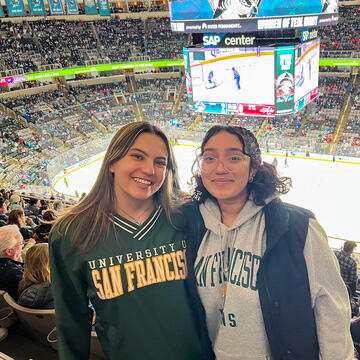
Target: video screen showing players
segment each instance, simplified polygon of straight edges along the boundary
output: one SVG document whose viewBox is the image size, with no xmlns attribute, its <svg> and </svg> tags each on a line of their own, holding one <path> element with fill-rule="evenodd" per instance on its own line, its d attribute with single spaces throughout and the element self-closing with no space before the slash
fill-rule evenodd
<svg viewBox="0 0 360 360">
<path fill-rule="evenodd" d="M 318 39 L 295 46 L 295 76 L 294 80 L 295 90 L 295 111 L 299 111 L 310 102 L 316 98 L 318 94 L 319 62 L 320 46 L 320 41 Z"/>
<path fill-rule="evenodd" d="M 207 20 L 211 19 L 222 20 L 232 20 L 242 18 L 263 17 L 286 16 L 308 14 L 317 14 L 338 13 L 338 0 L 290 0 L 286 1 L 280 0 L 249 0 L 245 1 L 239 0 L 182 0 L 180 1 L 173 1 L 169 2 L 171 9 L 171 20 L 175 21 L 184 20 Z"/>
<path fill-rule="evenodd" d="M 207 102 L 243 104 L 249 104 L 274 105 L 274 48 L 215 48 L 197 49 L 188 49 L 188 57 L 192 87 L 192 97 L 194 104 L 198 102 Z"/>
</svg>

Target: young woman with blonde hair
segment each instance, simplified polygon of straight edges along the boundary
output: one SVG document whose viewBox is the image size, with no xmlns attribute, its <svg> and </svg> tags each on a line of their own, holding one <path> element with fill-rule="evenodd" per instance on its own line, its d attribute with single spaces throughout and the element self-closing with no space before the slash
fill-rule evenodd
<svg viewBox="0 0 360 360">
<path fill-rule="evenodd" d="M 125 125 L 117 132 L 110 143 L 94 186 L 87 196 L 77 205 L 60 217 L 50 234 L 49 240 L 51 264 L 51 273 L 54 290 L 57 321 L 57 331 L 60 342 L 59 351 L 60 359 L 88 359 L 92 321 L 92 312 L 89 307 L 90 301 L 96 312 L 95 329 L 107 359 L 187 360 L 212 359 L 211 347 L 205 333 L 200 333 L 200 328 L 187 295 L 186 281 L 187 271 L 185 256 L 186 245 L 181 232 L 175 228 L 180 217 L 175 213 L 176 193 L 172 185 L 177 183 L 177 169 L 172 149 L 166 136 L 161 130 L 147 122 L 136 122 Z"/>
<path fill-rule="evenodd" d="M 48 246 L 45 242 L 41 244 L 36 244 L 27 251 L 25 259 L 25 266 L 23 278 L 19 285 L 18 294 L 19 296 L 18 303 L 25 307 L 40 309 L 50 309 L 54 308 L 54 302 L 51 284 L 50 281 L 50 274 L 49 253 Z"/>
</svg>

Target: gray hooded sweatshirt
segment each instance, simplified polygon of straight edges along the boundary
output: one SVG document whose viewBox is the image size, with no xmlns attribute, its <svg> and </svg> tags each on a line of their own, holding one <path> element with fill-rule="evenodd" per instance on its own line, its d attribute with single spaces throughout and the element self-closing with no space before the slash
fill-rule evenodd
<svg viewBox="0 0 360 360">
<path fill-rule="evenodd" d="M 195 270 L 199 293 L 206 312 L 207 326 L 217 360 L 268 360 L 272 358 L 263 320 L 256 281 L 257 271 L 260 265 L 266 246 L 265 217 L 262 206 L 257 206 L 250 198 L 230 228 L 222 223 L 219 207 L 209 199 L 200 207 L 207 231 L 200 246 L 195 264 Z M 315 219 L 310 219 L 304 254 L 308 272 L 312 303 L 315 315 L 321 360 L 353 360 L 353 345 L 350 333 L 350 321 L 351 313 L 347 291 L 340 275 L 338 262 L 328 245 L 326 233 Z"/>
</svg>

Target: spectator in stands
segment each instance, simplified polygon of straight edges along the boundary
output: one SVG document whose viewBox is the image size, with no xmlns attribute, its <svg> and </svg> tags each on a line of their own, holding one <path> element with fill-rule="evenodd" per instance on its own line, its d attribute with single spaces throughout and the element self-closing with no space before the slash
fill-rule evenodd
<svg viewBox="0 0 360 360">
<path fill-rule="evenodd" d="M 7 213 L 7 207 L 4 199 L 0 198 L 0 221 L 2 225 L 0 225 L 1 226 L 5 225 L 7 221 L 8 218 Z"/>
<path fill-rule="evenodd" d="M 38 216 L 40 213 L 40 208 L 41 204 L 39 199 L 35 198 L 30 198 L 29 201 L 29 205 L 25 208 L 25 212 L 27 216 L 32 216 L 30 215 Z"/>
<path fill-rule="evenodd" d="M 205 309 L 206 319 L 216 358 L 232 359 L 241 354 L 253 359 L 353 359 L 353 348 L 349 329 L 350 309 L 347 292 L 339 273 L 336 260 L 327 243 L 326 234 L 310 211 L 288 204 L 283 204 L 278 196 L 288 192 L 291 182 L 290 178 L 280 178 L 274 166 L 262 162 L 261 153 L 256 137 L 248 129 L 232 126 L 214 126 L 207 132 L 201 145 L 198 173 L 194 175 L 196 204 L 184 211 L 188 218 L 189 228 L 187 255 L 189 268 L 196 270 L 189 270 L 196 278 L 200 297 Z"/>
<path fill-rule="evenodd" d="M 343 246 L 342 250 L 335 251 L 335 255 L 337 258 L 339 263 L 341 275 L 346 285 L 350 290 L 351 296 L 354 296 L 356 292 L 357 280 L 358 279 L 357 274 L 357 262 L 352 257 L 353 252 L 357 245 L 355 241 L 346 241 Z"/>
<path fill-rule="evenodd" d="M 21 209 L 22 208 L 21 204 L 22 200 L 20 196 L 16 194 L 13 194 L 10 198 L 11 210 Z"/>
<path fill-rule="evenodd" d="M 44 212 L 48 210 L 49 209 L 49 205 L 46 203 L 47 204 L 43 204 L 40 206 L 39 213 L 40 211 L 40 216 L 42 216 Z"/>
<path fill-rule="evenodd" d="M 54 200 L 53 210 L 57 212 L 62 212 L 63 210 L 63 205 L 61 200 L 56 200 L 55 202 Z"/>
<path fill-rule="evenodd" d="M 48 236 L 51 230 L 53 224 L 57 217 L 56 213 L 52 210 L 45 210 L 42 218 L 40 221 L 40 225 L 35 229 L 34 233 L 34 237 L 37 242 L 48 242 Z"/>
<path fill-rule="evenodd" d="M 22 235 L 25 242 L 29 240 L 33 236 L 33 232 L 32 228 L 36 226 L 32 221 L 31 219 L 25 216 L 25 212 L 22 208 L 21 209 L 13 210 L 10 213 L 8 219 L 8 225 L 17 225 Z M 26 226 L 27 223 L 31 224 L 31 226 Z"/>
<path fill-rule="evenodd" d="M 106 357 L 112 359 L 125 358 L 134 360 L 148 358 L 151 347 L 151 358 L 176 360 L 193 359 L 212 359 L 210 343 L 206 337 L 201 336 L 187 297 L 183 234 L 173 228 L 176 220 L 171 199 L 176 197 L 176 192 L 172 191 L 173 175 L 176 171 L 175 159 L 167 137 L 161 130 L 146 122 L 134 122 L 126 125 L 117 132 L 110 143 L 97 179 L 93 187 L 83 200 L 59 219 L 49 237 L 51 273 L 55 299 L 57 322 L 57 332 L 60 342 L 59 350 L 61 358 L 88 358 L 92 315 L 88 309 L 89 300 L 94 307 L 97 317 L 95 328 Z M 159 255 L 166 260 L 159 260 Z M 157 266 L 164 267 L 164 272 Z M 145 336 L 138 336 L 140 331 Z"/>
<path fill-rule="evenodd" d="M 36 244 L 28 250 L 26 254 L 23 278 L 19 284 L 18 295 L 18 303 L 25 307 L 40 309 L 50 309 L 54 308 L 54 301 L 51 283 L 50 280 L 50 270 L 49 257 L 48 244 L 43 243 L 41 244 Z"/>
<path fill-rule="evenodd" d="M 24 243 L 22 236 L 17 226 L 13 225 L 7 225 L 0 228 L 0 289 L 7 292 L 15 299 L 17 299 L 17 295 L 18 285 L 22 278 L 24 269 L 21 253 Z"/>
</svg>

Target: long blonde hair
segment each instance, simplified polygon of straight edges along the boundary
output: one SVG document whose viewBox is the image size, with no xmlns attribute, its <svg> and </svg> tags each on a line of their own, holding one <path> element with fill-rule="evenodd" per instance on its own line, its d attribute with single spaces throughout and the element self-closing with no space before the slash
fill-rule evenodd
<svg viewBox="0 0 360 360">
<path fill-rule="evenodd" d="M 173 184 L 178 183 L 177 174 L 177 166 L 170 142 L 164 132 L 155 126 L 147 122 L 134 122 L 123 126 L 114 136 L 109 145 L 95 183 L 89 193 L 80 203 L 66 211 L 55 223 L 57 229 L 65 234 L 68 232 L 72 224 L 76 221 L 76 226 L 74 226 L 72 249 L 83 255 L 96 245 L 103 233 L 109 232 L 111 214 L 115 212 L 115 199 L 113 175 L 110 171 L 110 166 L 125 156 L 138 136 L 145 132 L 159 136 L 164 142 L 167 148 L 168 154 L 168 159 L 166 173 L 164 182 L 161 188 L 154 194 L 154 198 L 158 204 L 161 204 L 165 212 L 169 222 L 172 224 L 171 216 L 175 209 L 180 196 L 179 192 L 173 190 Z"/>
<path fill-rule="evenodd" d="M 32 283 L 37 284 L 45 282 L 50 282 L 50 273 L 49 252 L 47 243 L 41 243 L 34 245 L 27 250 L 25 258 L 25 267 L 23 277 L 25 283 Z"/>
</svg>

